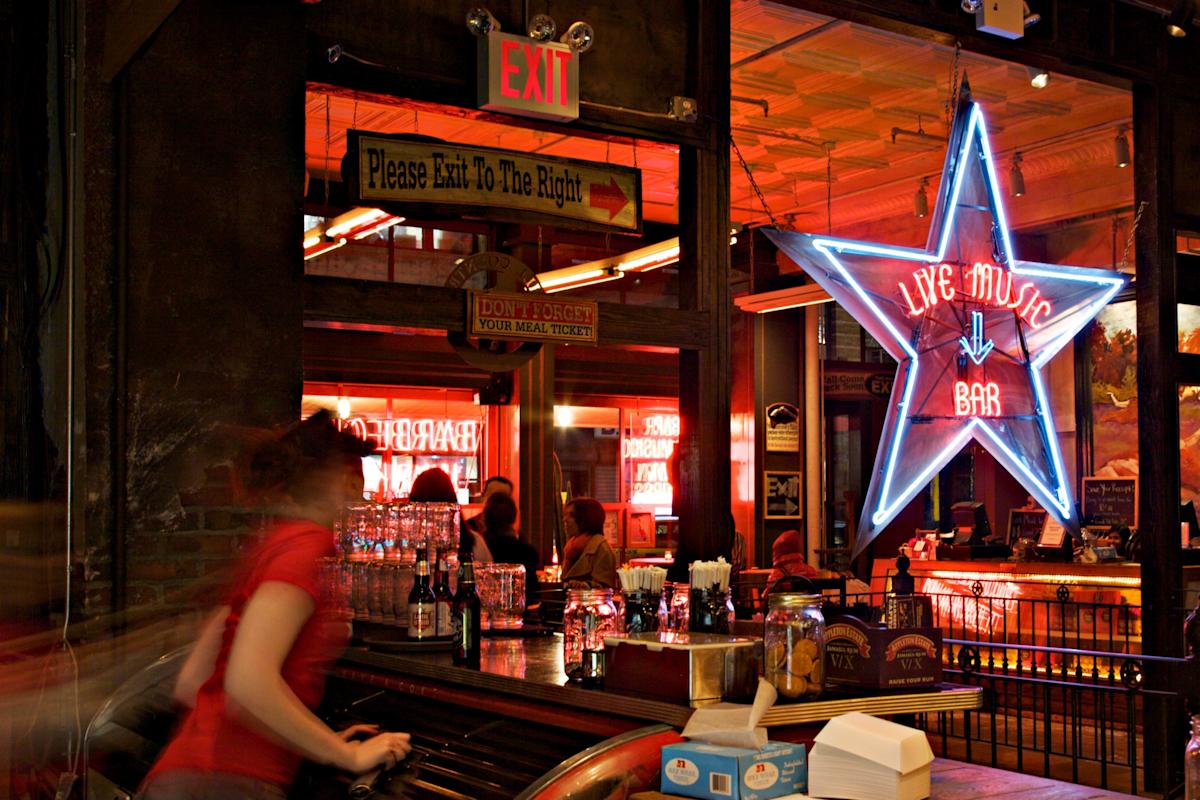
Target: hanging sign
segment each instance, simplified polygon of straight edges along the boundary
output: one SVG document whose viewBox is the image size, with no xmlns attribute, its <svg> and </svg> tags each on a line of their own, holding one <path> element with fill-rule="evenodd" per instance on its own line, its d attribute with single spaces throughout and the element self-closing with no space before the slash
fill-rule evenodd
<svg viewBox="0 0 1200 800">
<path fill-rule="evenodd" d="M 491 148 L 465 146 L 414 139 L 407 135 L 389 135 L 350 130 L 342 169 L 352 202 L 365 205 L 396 204 L 430 204 L 463 210 L 474 207 L 502 210 L 515 219 L 568 219 L 602 227 L 636 231 L 641 229 L 641 185 L 639 169 L 617 165 L 535 155 Z"/>
<path fill-rule="evenodd" d="M 1062 530 L 1076 531 L 1079 523 L 1042 372 L 1048 363 L 1125 285 L 1126 277 L 1111 271 L 1022 261 L 1015 255 L 981 106 L 971 99 L 970 86 L 963 80 L 927 245 L 921 249 L 770 230 L 766 234 L 859 322 L 899 364 L 876 463 L 858 527 L 853 556 L 857 556 L 908 505 L 971 439 L 977 441 L 1029 491 Z"/>
<path fill-rule="evenodd" d="M 795 519 L 801 517 L 801 501 L 802 473 L 796 472 L 765 471 L 764 477 L 763 516 L 767 519 Z"/>
<path fill-rule="evenodd" d="M 532 293 L 522 294 L 470 291 L 467 335 L 491 339 L 510 339 L 596 344 L 598 307 L 595 301 L 556 298 Z"/>
<path fill-rule="evenodd" d="M 846 398 L 863 399 L 873 397 L 886 399 L 890 396 L 895 376 L 889 373 L 871 373 L 850 370 L 846 371 L 826 370 L 824 374 L 824 394 L 829 399 Z"/>
<path fill-rule="evenodd" d="M 799 409 L 790 403 L 774 403 L 767 406 L 765 411 L 766 425 L 766 451 L 771 452 L 799 452 L 800 436 Z"/>
<path fill-rule="evenodd" d="M 579 56 L 564 43 L 536 40 L 520 35 L 493 32 L 478 39 L 478 107 L 482 109 L 557 121 L 572 121 L 579 117 Z"/>
</svg>

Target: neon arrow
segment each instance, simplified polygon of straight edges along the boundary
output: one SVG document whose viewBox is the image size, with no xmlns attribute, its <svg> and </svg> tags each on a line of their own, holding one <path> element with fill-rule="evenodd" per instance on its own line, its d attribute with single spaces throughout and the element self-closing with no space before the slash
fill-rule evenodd
<svg viewBox="0 0 1200 800">
<path fill-rule="evenodd" d="M 589 205 L 595 208 L 603 209 L 608 211 L 610 221 L 629 204 L 629 199 L 611 175 L 609 185 L 592 183 L 590 185 Z"/>
<path fill-rule="evenodd" d="M 965 337 L 959 337 L 964 350 L 974 363 L 980 365 L 994 347 L 994 343 L 990 338 L 984 343 L 983 313 L 979 311 L 972 311 L 972 339 L 970 343 Z"/>
</svg>

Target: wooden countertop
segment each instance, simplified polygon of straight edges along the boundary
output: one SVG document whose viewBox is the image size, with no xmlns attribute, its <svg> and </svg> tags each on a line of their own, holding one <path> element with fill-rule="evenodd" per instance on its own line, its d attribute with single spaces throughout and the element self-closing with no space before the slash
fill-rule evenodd
<svg viewBox="0 0 1200 800">
<path fill-rule="evenodd" d="M 568 681 L 562 667 L 562 637 L 555 636 L 531 638 L 484 638 L 480 671 L 453 666 L 449 652 L 409 652 L 379 653 L 360 647 L 348 648 L 339 663 L 360 673 L 362 668 L 465 688 L 519 697 L 523 699 L 610 715 L 678 726 L 684 725 L 694 709 L 684 705 L 618 692 L 586 688 Z M 971 686 L 946 685 L 939 691 L 886 694 L 777 705 L 768 711 L 761 724 L 770 727 L 817 723 L 851 710 L 878 715 L 904 714 L 981 708 L 982 689 Z"/>
<path fill-rule="evenodd" d="M 1067 783 L 1051 779 L 944 759 L 936 759 L 932 765 L 931 786 L 931 800 L 982 800 L 986 798 L 999 798 L 1003 800 L 1017 800 L 1021 798 L 1035 798 L 1042 800 L 1126 800 L 1135 796 Z"/>
</svg>

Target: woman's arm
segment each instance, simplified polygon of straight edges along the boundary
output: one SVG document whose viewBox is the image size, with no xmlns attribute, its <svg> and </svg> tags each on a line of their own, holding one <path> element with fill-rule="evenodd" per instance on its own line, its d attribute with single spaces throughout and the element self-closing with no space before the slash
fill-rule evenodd
<svg viewBox="0 0 1200 800">
<path fill-rule="evenodd" d="M 199 689 L 212 674 L 221 644 L 225 623 L 230 610 L 229 606 L 223 606 L 211 614 L 202 626 L 200 636 L 188 656 L 180 671 L 175 684 L 173 695 L 178 702 L 189 707 L 194 707 Z"/>
<path fill-rule="evenodd" d="M 309 710 L 296 696 L 281 676 L 281 668 L 302 628 L 314 611 L 314 601 L 305 591 L 284 581 L 265 581 L 252 595 L 243 612 L 231 649 L 225 680 L 225 693 L 281 741 L 308 759 L 320 764 L 329 764 L 354 772 L 363 772 L 381 764 L 392 765 L 410 749 L 407 734 L 382 734 L 362 743 L 344 741 Z"/>
</svg>

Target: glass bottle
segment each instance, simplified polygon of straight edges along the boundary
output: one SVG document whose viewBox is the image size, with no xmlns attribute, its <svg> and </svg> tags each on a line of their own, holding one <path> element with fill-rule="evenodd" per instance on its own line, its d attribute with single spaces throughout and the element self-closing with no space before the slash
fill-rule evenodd
<svg viewBox="0 0 1200 800">
<path fill-rule="evenodd" d="M 418 561 L 413 588 L 409 594 L 408 605 L 408 620 L 407 637 L 412 640 L 426 640 L 434 638 L 436 631 L 436 598 L 429 584 L 429 567 L 427 559 L 423 558 Z"/>
<path fill-rule="evenodd" d="M 447 560 L 443 558 L 439 562 L 437 581 L 434 589 L 436 612 L 436 628 L 435 637 L 441 639 L 449 639 L 453 638 L 452 614 L 453 596 L 450 590 Z"/>
<path fill-rule="evenodd" d="M 1191 737 L 1186 747 L 1184 767 L 1185 779 L 1185 800 L 1200 800 L 1200 715 L 1191 717 Z"/>
<path fill-rule="evenodd" d="M 563 613 L 564 653 L 564 669 L 569 679 L 591 683 L 597 683 L 603 680 L 605 667 L 604 658 L 604 638 L 619 633 L 618 613 L 612 601 L 612 589 L 570 589 L 567 593 L 567 603 Z"/>
<path fill-rule="evenodd" d="M 452 656 L 455 664 L 476 669 L 480 668 L 481 652 L 480 642 L 481 622 L 481 603 L 475 588 L 474 568 L 473 561 L 469 553 L 464 553 L 462 557 L 461 570 L 452 608 L 453 644 Z"/>
<path fill-rule="evenodd" d="M 824 640 L 825 621 L 820 609 L 821 595 L 773 592 L 769 598 L 769 609 L 764 626 L 764 649 L 766 678 L 786 700 L 815 699 L 823 690 L 825 645 Z"/>
</svg>

